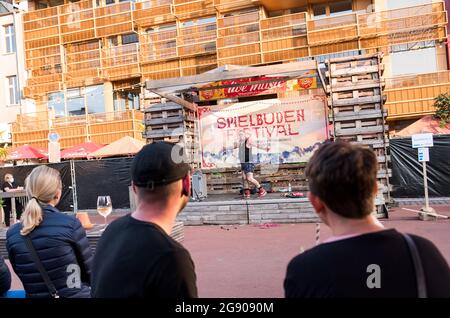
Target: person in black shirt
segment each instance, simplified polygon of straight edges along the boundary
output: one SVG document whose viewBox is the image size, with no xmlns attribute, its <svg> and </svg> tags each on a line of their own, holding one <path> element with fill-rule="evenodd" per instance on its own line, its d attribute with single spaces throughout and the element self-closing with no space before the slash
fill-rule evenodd
<svg viewBox="0 0 450 318">
<path fill-rule="evenodd" d="M 13 175 L 8 173 L 4 177 L 4 182 L 2 186 L 2 190 L 5 192 L 9 192 L 22 191 L 23 187 L 18 186 L 15 181 Z M 4 202 L 4 207 L 3 207 L 5 224 L 8 228 L 10 225 L 11 212 L 12 208 L 11 203 L 11 198 L 7 198 L 3 200 Z M 18 221 L 20 218 L 22 213 L 23 207 L 21 203 L 16 199 L 13 200 L 15 200 L 16 208 L 16 214 Z"/>
<path fill-rule="evenodd" d="M 243 194 L 246 199 L 250 198 L 250 189 L 249 185 L 250 183 L 254 185 L 258 191 L 258 197 L 264 197 L 267 193 L 265 189 L 261 185 L 254 177 L 255 166 L 253 153 L 252 149 L 255 145 L 251 140 L 250 136 L 246 135 L 243 131 L 239 131 L 239 139 L 235 142 L 233 147 L 234 149 L 238 148 L 238 156 L 241 167 L 243 183 Z M 268 149 L 263 149 L 268 151 Z M 226 151 L 226 148 L 223 149 Z"/>
<path fill-rule="evenodd" d="M 424 297 L 425 293 L 419 295 L 417 272 L 413 260 L 412 253 L 407 241 L 409 236 L 418 252 L 424 273 L 426 297 L 450 297 L 450 267 L 434 244 L 425 238 L 408 234 L 408 237 L 394 229 L 385 229 L 372 213 L 374 209 L 374 198 L 377 192 L 377 160 L 374 152 L 370 149 L 340 141 L 323 144 L 311 158 L 306 169 L 310 190 L 308 197 L 320 219 L 331 229 L 333 236 L 323 243 L 293 258 L 288 266 L 284 283 L 285 297 L 290 298 L 321 297 Z"/>
<path fill-rule="evenodd" d="M 183 152 L 182 147 L 166 142 L 157 142 L 145 146 L 134 158 L 131 170 L 132 178 L 132 188 L 136 196 L 137 207 L 136 211 L 113 222 L 108 226 L 99 241 L 94 259 L 92 287 L 92 296 L 100 298 L 172 298 L 181 299 L 198 297 L 197 292 L 194 264 L 188 251 L 181 245 L 170 237 L 171 230 L 177 215 L 187 204 L 190 194 L 190 169 L 188 164 L 180 161 L 176 156 Z"/>
</svg>

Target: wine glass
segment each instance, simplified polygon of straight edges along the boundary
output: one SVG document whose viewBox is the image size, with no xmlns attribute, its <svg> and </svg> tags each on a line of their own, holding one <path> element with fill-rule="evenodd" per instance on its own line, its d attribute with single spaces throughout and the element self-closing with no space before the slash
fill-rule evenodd
<svg viewBox="0 0 450 318">
<path fill-rule="evenodd" d="M 107 217 L 112 211 L 112 204 L 110 196 L 98 196 L 97 203 L 97 211 L 100 215 L 104 217 L 105 221 L 104 223 L 106 229 L 107 221 Z"/>
</svg>

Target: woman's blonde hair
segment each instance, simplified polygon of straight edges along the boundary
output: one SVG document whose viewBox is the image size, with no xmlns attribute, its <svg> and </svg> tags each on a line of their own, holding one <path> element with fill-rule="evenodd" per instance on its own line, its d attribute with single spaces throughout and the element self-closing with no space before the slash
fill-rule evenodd
<svg viewBox="0 0 450 318">
<path fill-rule="evenodd" d="M 22 226 L 21 235 L 27 235 L 31 232 L 42 222 L 43 216 L 41 203 L 47 204 L 54 199 L 58 191 L 62 189 L 62 184 L 59 171 L 46 166 L 40 166 L 35 168 L 34 168 L 25 181 L 25 187 L 27 195 L 30 200 L 29 200 L 21 217 Z"/>
<path fill-rule="evenodd" d="M 8 173 L 4 175 L 4 180 L 5 182 L 8 177 L 13 177 L 13 175 L 9 173 Z"/>
</svg>

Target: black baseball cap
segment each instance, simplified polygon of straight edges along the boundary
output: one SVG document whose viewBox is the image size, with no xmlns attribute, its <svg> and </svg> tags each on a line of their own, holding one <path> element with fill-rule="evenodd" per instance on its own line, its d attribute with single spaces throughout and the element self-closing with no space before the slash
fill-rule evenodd
<svg viewBox="0 0 450 318">
<path fill-rule="evenodd" d="M 146 145 L 139 151 L 132 162 L 131 173 L 133 183 L 138 187 L 152 188 L 168 184 L 184 178 L 190 172 L 190 166 L 186 163 L 183 148 L 176 144 L 162 141 Z"/>
</svg>

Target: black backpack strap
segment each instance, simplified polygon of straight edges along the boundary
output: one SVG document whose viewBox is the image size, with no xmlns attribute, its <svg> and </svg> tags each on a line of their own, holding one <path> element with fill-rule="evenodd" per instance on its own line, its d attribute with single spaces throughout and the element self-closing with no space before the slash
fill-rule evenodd
<svg viewBox="0 0 450 318">
<path fill-rule="evenodd" d="M 427 298 L 427 289 L 426 284 L 425 275 L 422 262 L 419 252 L 415 243 L 411 236 L 407 234 L 402 233 L 404 238 L 407 243 L 412 258 L 415 271 L 416 278 L 417 284 L 418 298 Z"/>
<path fill-rule="evenodd" d="M 59 298 L 59 296 L 56 289 L 49 276 L 37 254 L 37 253 L 32 243 L 32 242 L 31 238 L 27 235 L 22 237 L 23 238 L 33 261 L 37 267 L 49 291 L 51 296 L 54 298 Z"/>
</svg>

